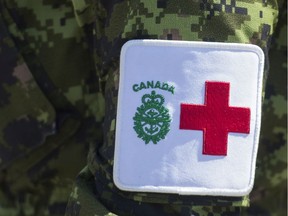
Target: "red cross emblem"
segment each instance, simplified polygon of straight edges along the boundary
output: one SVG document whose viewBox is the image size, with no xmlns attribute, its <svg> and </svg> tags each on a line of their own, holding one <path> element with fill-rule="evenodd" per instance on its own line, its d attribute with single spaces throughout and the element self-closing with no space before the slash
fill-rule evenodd
<svg viewBox="0 0 288 216">
<path fill-rule="evenodd" d="M 203 105 L 181 104 L 180 121 L 180 129 L 195 130 L 203 130 L 203 154 L 212 155 L 227 155 L 228 132 L 244 133 L 249 134 L 250 132 L 250 108 L 234 107 L 229 107 L 229 95 L 230 83 L 206 81 L 205 98 L 205 104 Z"/>
</svg>

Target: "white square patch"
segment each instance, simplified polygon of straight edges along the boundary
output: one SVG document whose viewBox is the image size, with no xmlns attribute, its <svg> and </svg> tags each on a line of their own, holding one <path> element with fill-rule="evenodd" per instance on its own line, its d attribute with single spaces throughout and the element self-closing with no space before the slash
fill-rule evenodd
<svg viewBox="0 0 288 216">
<path fill-rule="evenodd" d="M 116 135 L 114 169 L 113 174 L 115 183 L 120 189 L 130 191 L 172 193 L 187 195 L 205 195 L 240 196 L 248 194 L 253 186 L 260 128 L 261 112 L 261 103 L 264 56 L 262 51 L 258 46 L 243 44 L 150 40 L 131 40 L 124 45 L 121 52 L 120 69 L 120 80 L 116 128 Z"/>
</svg>

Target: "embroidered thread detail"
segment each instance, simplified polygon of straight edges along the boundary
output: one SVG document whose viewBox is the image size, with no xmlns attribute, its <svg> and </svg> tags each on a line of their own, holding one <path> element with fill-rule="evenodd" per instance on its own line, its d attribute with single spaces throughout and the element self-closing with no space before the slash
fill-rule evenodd
<svg viewBox="0 0 288 216">
<path fill-rule="evenodd" d="M 205 100 L 205 105 L 181 104 L 180 123 L 180 129 L 197 130 L 203 130 L 203 154 L 210 155 L 219 155 L 226 156 L 227 154 L 228 133 L 230 132 L 250 134 L 250 109 L 243 107 L 233 107 L 229 106 L 229 93 L 230 83 L 218 82 L 212 82 L 206 81 Z"/>
<path fill-rule="evenodd" d="M 132 88 L 134 92 L 137 92 L 144 89 L 159 89 L 170 92 L 170 93 L 174 94 L 175 87 L 172 85 L 165 82 L 155 81 L 145 81 L 147 82 L 142 82 L 138 84 L 134 84 Z"/>
<path fill-rule="evenodd" d="M 162 95 L 158 94 L 154 91 L 152 91 L 151 94 L 146 94 L 142 96 L 142 106 L 138 107 L 134 117 L 133 116 L 134 124 L 134 129 L 140 139 L 141 138 L 147 145 L 151 140 L 155 145 L 162 139 L 164 139 L 167 134 L 170 130 L 170 124 L 171 120 L 168 109 L 165 107 L 163 105 L 165 101 L 164 97 Z"/>
</svg>

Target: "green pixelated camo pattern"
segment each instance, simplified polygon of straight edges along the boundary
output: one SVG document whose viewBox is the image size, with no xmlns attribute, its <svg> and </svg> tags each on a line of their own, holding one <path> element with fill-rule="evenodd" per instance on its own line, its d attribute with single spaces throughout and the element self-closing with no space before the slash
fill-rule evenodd
<svg viewBox="0 0 288 216">
<path fill-rule="evenodd" d="M 256 177 L 252 193 L 250 194 L 251 206 L 247 211 L 245 215 L 267 215 L 278 216 L 287 215 L 287 1 L 283 1 L 283 5 L 279 10 L 279 20 L 271 46 L 269 54 L 270 62 L 270 68 L 267 81 L 265 98 L 262 111 L 262 125 L 260 143 L 257 161 Z"/>
<path fill-rule="evenodd" d="M 103 98 L 99 90 L 99 82 L 93 66 L 93 60 L 88 50 L 88 43 L 83 31 L 78 25 L 75 17 L 72 2 L 64 0 L 57 1 L 45 0 L 23 0 L 0 0 L 0 7 L 0 216 L 32 215 L 36 216 L 51 215 L 64 215 L 69 195 L 71 191 L 75 177 L 85 165 L 89 144 L 100 139 L 101 133 L 99 127 L 104 113 Z"/>
<path fill-rule="evenodd" d="M 114 212 L 120 215 L 239 215 L 238 206 L 247 206 L 249 202 L 248 198 L 198 197 L 179 197 L 171 195 L 139 193 L 127 193 L 118 190 L 113 183 L 112 174 L 116 109 L 119 73 L 118 69 L 120 48 L 129 39 L 158 39 L 231 42 L 256 44 L 262 48 L 267 58 L 268 48 L 277 23 L 278 7 L 277 1 L 175 1 L 171 0 L 145 1 L 81 1 L 82 5 L 73 0 L 78 21 L 81 26 L 93 24 L 94 44 L 94 58 L 98 74 L 105 87 L 103 91 L 105 95 L 106 116 L 104 120 L 104 143 L 99 147 L 90 147 L 88 159 L 88 168 L 95 178 L 96 193 L 103 204 Z M 279 165 L 279 189 L 285 188 L 286 173 L 285 144 L 285 113 L 282 108 L 281 121 L 274 122 L 282 125 L 279 129 L 279 143 L 282 149 L 278 152 L 279 156 L 273 156 Z M 264 196 L 263 191 L 257 189 L 252 194 L 252 201 L 256 204 L 247 210 L 247 214 L 275 214 L 271 210 L 283 214 L 285 210 L 285 190 L 281 192 L 282 196 L 280 205 L 266 205 L 258 206 L 257 199 L 260 204 L 259 197 Z M 260 145 L 269 145 L 273 148 L 273 141 L 269 138 L 275 136 L 274 132 L 270 132 L 268 142 L 262 141 L 267 139 L 263 133 Z M 260 150 L 259 158 L 263 158 L 270 151 L 263 146 Z M 233 206 L 233 208 L 223 208 L 217 211 L 206 206 Z M 86 206 L 79 209 L 79 215 L 85 215 Z M 266 171 L 258 162 L 257 167 L 257 172 Z M 282 107 L 285 106 L 286 96 L 282 91 Z M 266 60 L 265 79 L 267 78 L 269 65 Z M 286 73 L 284 64 L 284 70 L 278 71 L 277 77 Z M 273 175 L 269 170 L 270 178 L 264 175 L 268 183 Z M 268 200 L 276 197 L 266 192 Z M 261 180 L 262 176 L 257 173 L 257 178 L 256 182 Z M 271 85 L 269 81 L 267 88 L 269 95 Z M 93 10 L 99 11 L 99 13 L 89 13 Z M 265 159 L 270 166 L 271 160 Z M 262 195 L 257 197 L 257 192 Z M 241 213 L 246 215 L 246 210 Z M 124 207 L 130 205 L 129 209 Z"/>
<path fill-rule="evenodd" d="M 0 216 L 46 215 L 53 216 L 63 215 L 67 204 L 66 216 L 139 215 L 199 215 L 203 216 L 220 215 L 286 215 L 287 145 L 286 126 L 287 112 L 286 78 L 287 62 L 287 2 L 268 0 L 243 0 L 239 1 L 229 0 L 130 0 L 73 0 L 0 0 L 0 184 Z M 250 43 L 258 45 L 267 53 L 271 41 L 269 74 L 267 60 L 265 75 L 268 79 L 263 110 L 263 124 L 257 164 L 255 186 L 250 196 L 251 208 L 244 208 L 241 213 L 239 206 L 249 206 L 249 197 L 239 198 L 211 197 L 180 197 L 172 195 L 121 192 L 114 186 L 112 178 L 116 109 L 119 74 L 118 68 L 120 48 L 127 40 L 143 38 L 177 40 L 212 41 Z M 80 172 L 73 187 L 75 176 L 85 165 L 88 148 L 88 166 Z M 276 29 L 278 7 L 280 14 L 278 24 Z M 72 192 L 67 206 L 68 195 Z"/>
</svg>

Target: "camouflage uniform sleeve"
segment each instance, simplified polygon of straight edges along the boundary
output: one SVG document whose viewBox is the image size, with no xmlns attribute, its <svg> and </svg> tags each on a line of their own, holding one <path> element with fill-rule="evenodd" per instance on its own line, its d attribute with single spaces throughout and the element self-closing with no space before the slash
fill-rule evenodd
<svg viewBox="0 0 288 216">
<path fill-rule="evenodd" d="M 264 104 L 263 103 L 262 131 L 260 141 L 260 146 L 258 154 L 255 185 L 250 197 L 251 201 L 251 207 L 245 210 L 246 215 L 287 215 L 287 1 L 279 1 L 279 21 L 273 37 L 269 54 L 270 62 L 270 66 L 266 88 Z"/>
<path fill-rule="evenodd" d="M 86 172 L 94 178 L 89 183 L 92 189 L 82 185 L 85 181 L 80 174 L 81 183 L 76 182 L 75 190 L 82 192 L 76 196 L 73 192 L 65 215 L 101 215 L 94 206 L 87 203 L 86 199 L 93 199 L 96 206 L 101 204 L 105 215 L 107 210 L 119 215 L 233 215 L 240 215 L 240 207 L 249 206 L 249 197 L 223 197 L 189 196 L 168 195 L 147 193 L 130 193 L 118 190 L 114 184 L 112 176 L 115 132 L 115 124 L 119 75 L 119 61 L 120 49 L 125 42 L 132 39 L 154 39 L 200 41 L 208 41 L 250 43 L 260 46 L 267 57 L 271 39 L 277 22 L 278 12 L 278 3 L 273 0 L 258 1 L 234 0 L 197 0 L 193 1 L 181 0 L 163 0 L 147 1 L 141 0 L 129 1 L 73 0 L 75 12 L 79 25 L 90 32 L 91 49 L 93 53 L 95 68 L 101 84 L 101 90 L 105 98 L 105 117 L 103 123 L 103 141 L 89 147 L 88 162 Z M 269 62 L 266 57 L 265 77 L 267 78 Z M 279 133 L 284 130 L 278 128 Z M 77 211 L 70 210 L 77 209 Z"/>
<path fill-rule="evenodd" d="M 1 70 L 0 87 L 0 156 L 0 165 L 1 169 L 0 180 L 1 184 L 0 201 L 1 199 L 0 212 L 2 215 L 18 211 L 14 208 L 18 199 L 17 193 L 26 189 L 32 191 L 33 184 L 27 175 L 27 171 L 32 168 L 36 160 L 35 155 L 30 158 L 24 159 L 33 149 L 37 149 L 47 137 L 55 132 L 55 111 L 52 105 L 39 88 L 24 58 L 21 54 L 15 42 L 11 36 L 11 30 L 20 37 L 24 37 L 17 29 L 16 25 L 11 18 L 8 13 L 4 8 L 3 2 L 1 2 L 0 31 L 1 36 L 0 47 L 0 65 Z M 37 98 L 37 101 L 30 99 Z"/>
<path fill-rule="evenodd" d="M 85 34 L 76 21 L 72 4 L 69 0 L 42 1 L 34 0 L 0 0 L 0 157 L 0 216 L 7 216 L 30 215 L 39 216 L 45 215 L 54 216 L 64 215 L 69 195 L 76 175 L 85 165 L 89 143 L 100 138 L 99 127 L 103 114 L 103 100 L 99 90 L 98 81 L 89 51 Z"/>
</svg>

